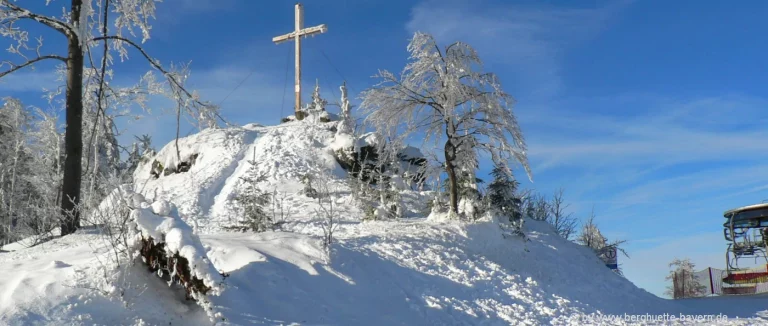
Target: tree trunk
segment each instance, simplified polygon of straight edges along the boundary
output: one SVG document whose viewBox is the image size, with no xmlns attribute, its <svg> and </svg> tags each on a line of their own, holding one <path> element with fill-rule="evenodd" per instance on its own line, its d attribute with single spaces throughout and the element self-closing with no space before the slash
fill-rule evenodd
<svg viewBox="0 0 768 326">
<path fill-rule="evenodd" d="M 448 175 L 449 181 L 450 209 L 454 213 L 458 214 L 458 188 L 456 172 L 456 168 L 454 164 L 456 157 L 456 149 L 452 142 L 450 137 L 446 142 L 444 152 L 445 157 L 446 161 L 446 171 Z"/>
<path fill-rule="evenodd" d="M 67 235 L 75 232 L 80 226 L 80 213 L 77 207 L 81 199 L 80 194 L 82 171 L 82 123 L 83 105 L 82 100 L 84 56 L 80 45 L 80 41 L 76 35 L 69 35 L 68 44 L 67 74 L 66 107 L 65 157 L 61 207 L 62 212 L 61 235 Z M 72 0 L 72 22 L 77 25 L 80 21 L 82 0 Z"/>
</svg>

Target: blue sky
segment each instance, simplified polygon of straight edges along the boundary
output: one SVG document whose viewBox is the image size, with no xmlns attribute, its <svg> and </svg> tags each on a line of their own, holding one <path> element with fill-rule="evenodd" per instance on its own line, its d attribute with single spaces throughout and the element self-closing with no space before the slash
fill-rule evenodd
<svg viewBox="0 0 768 326">
<path fill-rule="evenodd" d="M 467 42 L 478 50 L 487 70 L 498 74 L 505 88 L 519 101 L 514 109 L 526 137 L 535 183 L 529 183 L 521 172 L 517 175 L 524 185 L 548 194 L 562 186 L 574 216 L 585 217 L 594 206 L 598 223 L 608 237 L 628 240 L 630 259 L 619 257 L 628 278 L 637 285 L 661 296 L 668 264 L 674 257 L 690 257 L 700 267 L 723 267 L 725 242 L 722 237 L 722 211 L 768 199 L 768 144 L 764 140 L 768 134 L 765 86 L 768 82 L 765 57 L 768 41 L 763 35 L 768 23 L 763 16 L 768 2 L 742 1 L 739 6 L 720 1 L 543 1 L 459 0 L 431 1 L 349 0 L 305 3 L 305 26 L 327 23 L 329 32 L 303 42 L 304 100 L 318 78 L 325 97 L 336 100 L 339 86 L 345 78 L 353 96 L 376 83 L 371 77 L 379 68 L 399 72 L 407 61 L 406 42 L 415 30 L 432 33 L 443 45 L 455 41 Z M 205 0 L 168 0 L 158 5 L 158 17 L 146 49 L 163 62 L 192 61 L 191 87 L 200 91 L 203 98 L 222 105 L 222 115 L 236 123 L 258 122 L 270 125 L 292 110 L 293 44 L 273 45 L 271 38 L 293 30 L 293 1 Z M 57 85 L 46 64 L 0 81 L 0 96 L 14 95 L 29 104 L 44 105 L 40 100 L 40 87 Z M 154 116 L 135 124 L 125 125 L 129 134 L 152 133 L 159 144 L 172 138 L 173 117 Z M 134 51 L 131 60 L 116 67 L 117 82 L 133 82 L 149 68 Z M 63 43 L 54 36 L 46 36 L 48 51 L 61 51 Z M 56 0 L 48 11 L 59 13 Z"/>
</svg>

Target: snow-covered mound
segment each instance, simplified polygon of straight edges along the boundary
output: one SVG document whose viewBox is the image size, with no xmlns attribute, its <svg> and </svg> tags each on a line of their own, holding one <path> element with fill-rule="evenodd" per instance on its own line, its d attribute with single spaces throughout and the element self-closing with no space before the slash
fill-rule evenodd
<svg viewBox="0 0 768 326">
<path fill-rule="evenodd" d="M 322 171 L 338 177 L 344 176 L 344 172 L 336 161 L 329 145 L 334 140 L 334 132 L 330 130 L 329 125 L 301 121 L 270 127 L 264 127 L 255 124 L 226 129 L 207 129 L 200 133 L 179 139 L 178 145 L 182 159 L 195 155 L 194 163 L 187 172 L 168 174 L 155 178 L 152 174 L 152 160 L 140 165 L 134 173 L 135 182 L 141 193 L 150 198 L 164 198 L 177 204 L 182 215 L 194 220 L 201 229 L 219 229 L 225 225 L 233 223 L 233 218 L 237 213 L 233 200 L 237 193 L 245 187 L 243 178 L 254 162 L 257 173 L 265 175 L 266 179 L 262 187 L 271 191 L 275 190 L 289 197 L 303 208 L 306 198 L 293 198 L 296 193 L 303 188 L 302 177 L 308 174 L 317 174 Z M 175 142 L 171 142 L 158 152 L 156 160 L 167 167 L 178 164 Z"/>
<path fill-rule="evenodd" d="M 228 274 L 221 295 L 209 298 L 214 309 L 227 319 L 219 324 L 314 325 L 612 325 L 638 324 L 636 320 L 623 319 L 632 315 L 685 314 L 703 315 L 720 313 L 739 318 L 726 323 L 745 325 L 766 322 L 755 313 L 765 309 L 768 297 L 739 302 L 739 309 L 729 309 L 728 298 L 716 298 L 703 305 L 657 298 L 609 270 L 590 250 L 561 238 L 545 223 L 528 220 L 525 225 L 528 242 L 519 237 L 505 237 L 497 222 L 488 219 L 471 224 L 455 221 L 431 221 L 424 218 L 364 222 L 345 182 L 340 180 L 345 174 L 333 157 L 332 145 L 337 143 L 331 125 L 301 121 L 270 127 L 253 125 L 221 130 L 208 130 L 179 140 L 179 155 L 173 142 L 164 147 L 155 159 L 136 170 L 136 188 L 151 201 L 163 199 L 177 204 L 180 217 L 196 227 L 208 259 L 219 272 Z M 0 274 L 13 277 L 0 277 L 0 324 L 163 324 L 204 325 L 211 323 L 201 307 L 181 301 L 157 276 L 136 272 L 129 281 L 133 284 L 148 284 L 144 291 L 133 290 L 119 298 L 97 291 L 101 272 L 93 253 L 109 253 L 96 236 L 85 231 L 38 246 L 0 254 Z M 263 188 L 277 190 L 291 212 L 281 230 L 259 233 L 226 232 L 222 228 L 240 215 L 232 199 L 243 189 L 242 178 L 250 168 L 267 177 Z M 331 176 L 321 181 L 333 185 L 333 199 L 340 216 L 330 259 L 320 242 L 323 220 L 315 211 L 318 201 L 303 194 L 302 176 L 321 172 Z M 154 160 L 164 167 L 180 166 L 177 157 L 192 164 L 186 172 L 152 175 Z M 414 191 L 413 200 L 421 198 Z"/>
</svg>

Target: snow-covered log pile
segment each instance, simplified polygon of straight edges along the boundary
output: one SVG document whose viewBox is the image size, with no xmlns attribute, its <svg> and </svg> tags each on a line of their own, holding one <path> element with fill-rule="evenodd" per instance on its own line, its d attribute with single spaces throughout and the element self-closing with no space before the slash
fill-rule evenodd
<svg viewBox="0 0 768 326">
<path fill-rule="evenodd" d="M 132 234 L 128 237 L 130 257 L 134 259 L 140 256 L 151 272 L 155 273 L 170 285 L 178 284 L 185 289 L 187 299 L 194 300 L 203 307 L 212 319 L 220 317 L 212 309 L 208 295 L 220 295 L 223 289 L 222 284 L 222 277 L 207 257 L 206 252 L 199 238 L 193 233 L 193 228 L 182 220 L 175 205 L 164 200 L 158 200 L 150 203 L 140 194 L 133 192 L 128 186 L 123 186 L 115 190 L 107 201 L 119 199 L 129 207 L 130 211 L 128 220 L 131 225 Z"/>
</svg>

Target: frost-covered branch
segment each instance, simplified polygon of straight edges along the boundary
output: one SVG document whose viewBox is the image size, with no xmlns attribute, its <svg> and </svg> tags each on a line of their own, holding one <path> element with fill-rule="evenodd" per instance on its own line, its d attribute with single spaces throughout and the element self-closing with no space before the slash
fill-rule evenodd
<svg viewBox="0 0 768 326">
<path fill-rule="evenodd" d="M 184 87 L 183 82 L 179 76 L 167 70 L 155 59 L 150 56 L 140 45 L 129 39 L 120 36 L 116 36 L 104 36 L 93 38 L 92 41 L 105 41 L 110 40 L 127 43 L 133 47 L 142 54 L 142 55 L 150 64 L 154 68 L 162 73 L 168 80 L 174 92 L 177 96 L 182 95 L 191 101 L 193 105 L 207 109 L 206 111 L 214 115 L 228 126 L 229 124 L 217 111 L 218 108 L 213 104 L 200 101 L 199 96 L 190 92 Z"/>
<path fill-rule="evenodd" d="M 23 19 L 26 19 L 36 21 L 57 31 L 69 37 L 76 34 L 72 26 L 67 23 L 54 18 L 32 12 L 17 5 L 8 0 L 0 0 L 0 25 L 7 25 L 0 29 L 0 35 L 5 36 L 10 36 L 6 33 L 12 33 L 19 30 L 11 28 L 13 22 Z"/>
<path fill-rule="evenodd" d="M 39 56 L 33 59 L 31 59 L 26 62 L 19 64 L 15 64 L 9 61 L 0 62 L 0 67 L 7 65 L 11 67 L 6 71 L 0 72 L 0 78 L 1 78 L 16 71 L 32 65 L 40 61 L 48 59 L 56 59 L 65 62 L 66 58 L 56 55 L 46 55 L 42 56 Z"/>
</svg>

